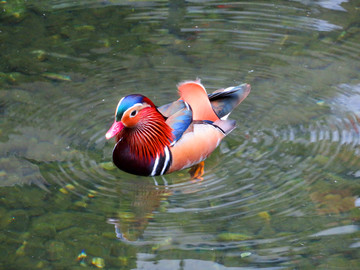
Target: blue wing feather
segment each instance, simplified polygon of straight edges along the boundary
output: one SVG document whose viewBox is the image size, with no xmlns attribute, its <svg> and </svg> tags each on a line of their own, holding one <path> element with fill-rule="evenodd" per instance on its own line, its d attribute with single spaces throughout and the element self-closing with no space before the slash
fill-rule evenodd
<svg viewBox="0 0 360 270">
<path fill-rule="evenodd" d="M 183 134 L 192 122 L 192 116 L 193 118 L 191 107 L 181 100 L 178 100 L 174 102 L 157 108 L 159 112 L 163 114 L 167 118 L 166 123 L 171 127 L 173 131 L 172 131 L 174 139 L 173 138 L 172 144 L 179 140 Z"/>
</svg>

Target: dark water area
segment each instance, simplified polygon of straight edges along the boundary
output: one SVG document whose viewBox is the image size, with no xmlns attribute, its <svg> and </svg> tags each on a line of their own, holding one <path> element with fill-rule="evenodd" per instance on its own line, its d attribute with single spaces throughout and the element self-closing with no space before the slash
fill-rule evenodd
<svg viewBox="0 0 360 270">
<path fill-rule="evenodd" d="M 146 1 L 15 1 L 0 1 L 0 269 L 206 269 L 360 269 L 360 85 L 360 2 L 351 0 L 325 1 Z M 115 168 L 111 159 L 114 142 L 105 140 L 105 134 L 113 121 L 114 111 L 120 98 L 131 93 L 142 93 L 159 106 L 177 99 L 177 82 L 199 78 L 209 92 L 242 83 L 251 83 L 252 92 L 230 116 L 238 122 L 237 127 L 205 162 L 205 172 L 203 181 L 191 181 L 187 170 L 155 178 L 130 175 Z"/>
</svg>

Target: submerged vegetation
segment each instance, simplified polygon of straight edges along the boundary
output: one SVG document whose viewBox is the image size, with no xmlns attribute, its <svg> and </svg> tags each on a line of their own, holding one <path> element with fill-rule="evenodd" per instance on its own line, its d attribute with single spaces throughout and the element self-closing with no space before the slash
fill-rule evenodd
<svg viewBox="0 0 360 270">
<path fill-rule="evenodd" d="M 81 269 L 85 267 L 112 269 L 149 269 L 156 264 L 159 269 L 179 269 L 237 267 L 324 269 L 360 269 L 360 210 L 358 206 L 360 167 L 360 108 L 359 52 L 360 34 L 357 1 L 307 3 L 303 1 L 249 2 L 230 2 L 225 4 L 209 1 L 128 1 L 88 1 L 75 5 L 70 1 L 0 1 L 0 223 L 0 269 Z M 176 98 L 176 82 L 200 77 L 211 91 L 222 86 L 246 82 L 252 84 L 252 93 L 231 116 L 237 120 L 238 127 L 206 161 L 204 181 L 190 182 L 186 170 L 156 178 L 135 177 L 117 170 L 111 162 L 112 142 L 106 143 L 104 136 L 113 116 L 113 109 L 120 97 L 130 93 L 142 93 L 160 105 Z"/>
</svg>

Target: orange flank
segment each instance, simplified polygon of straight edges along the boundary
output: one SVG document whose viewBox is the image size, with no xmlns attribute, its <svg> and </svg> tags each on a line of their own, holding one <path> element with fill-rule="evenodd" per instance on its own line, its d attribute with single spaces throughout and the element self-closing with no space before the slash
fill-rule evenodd
<svg viewBox="0 0 360 270">
<path fill-rule="evenodd" d="M 170 149 L 173 159 L 172 163 L 169 169 L 168 173 L 190 167 L 194 165 L 199 163 L 207 158 L 211 154 L 225 136 L 219 129 L 209 124 L 193 124 L 193 130 L 189 132 L 185 132 L 181 139 Z"/>
</svg>

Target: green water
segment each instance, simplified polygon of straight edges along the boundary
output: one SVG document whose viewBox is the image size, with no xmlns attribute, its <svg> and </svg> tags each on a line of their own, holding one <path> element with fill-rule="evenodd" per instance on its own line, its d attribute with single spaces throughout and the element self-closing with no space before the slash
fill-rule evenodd
<svg viewBox="0 0 360 270">
<path fill-rule="evenodd" d="M 360 181 L 360 1 L 179 1 L 15 1 L 0 1 L 0 269 L 161 269 L 360 269 Z M 237 120 L 238 126 L 206 161 L 204 181 L 192 182 L 186 170 L 155 178 L 137 177 L 120 171 L 111 164 L 111 154 L 114 141 L 105 141 L 105 133 L 112 123 L 115 108 L 120 98 L 131 93 L 141 93 L 161 105 L 177 99 L 176 83 L 198 77 L 209 91 L 246 82 L 252 85 L 251 95 L 232 113 L 231 118 Z"/>
</svg>

